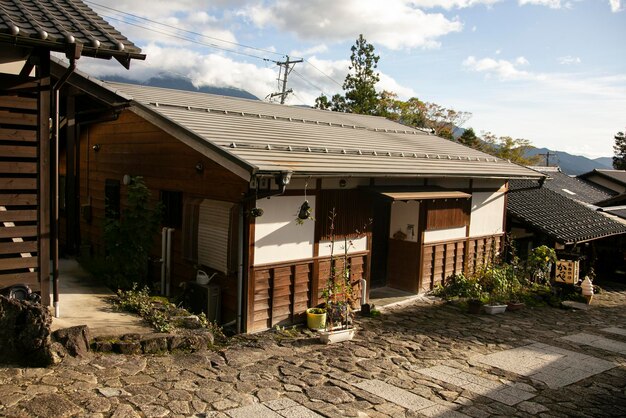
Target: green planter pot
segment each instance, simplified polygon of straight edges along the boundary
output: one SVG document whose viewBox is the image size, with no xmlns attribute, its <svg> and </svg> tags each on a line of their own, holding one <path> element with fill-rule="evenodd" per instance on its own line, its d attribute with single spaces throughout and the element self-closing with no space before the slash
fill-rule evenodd
<svg viewBox="0 0 626 418">
<path fill-rule="evenodd" d="M 314 330 L 324 329 L 326 326 L 326 319 L 327 315 L 325 311 L 322 313 L 313 313 L 316 311 L 320 311 L 320 308 L 310 308 L 306 310 L 307 320 L 307 328 Z"/>
</svg>

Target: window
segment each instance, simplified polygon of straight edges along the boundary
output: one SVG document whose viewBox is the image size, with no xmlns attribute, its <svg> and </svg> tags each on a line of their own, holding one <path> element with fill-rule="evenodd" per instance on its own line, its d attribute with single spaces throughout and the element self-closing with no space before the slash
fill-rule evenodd
<svg viewBox="0 0 626 418">
<path fill-rule="evenodd" d="M 435 230 L 461 227 L 469 224 L 470 204 L 470 199 L 446 199 L 442 200 L 426 201 L 427 209 L 427 213 L 426 230 Z"/>
<path fill-rule="evenodd" d="M 234 208 L 233 203 L 206 199 L 199 205 L 198 238 L 198 262 L 201 264 L 221 272 L 226 273 L 232 268 L 232 261 L 237 257 L 233 252 L 231 237 L 233 218 L 231 214 Z"/>
<path fill-rule="evenodd" d="M 178 229 L 182 227 L 183 221 L 183 199 L 182 192 L 176 191 L 161 191 L 161 202 L 162 202 L 164 211 L 163 216 L 163 226 Z"/>
<path fill-rule="evenodd" d="M 120 180 L 107 179 L 105 183 L 105 217 L 109 219 L 120 219 Z"/>
</svg>

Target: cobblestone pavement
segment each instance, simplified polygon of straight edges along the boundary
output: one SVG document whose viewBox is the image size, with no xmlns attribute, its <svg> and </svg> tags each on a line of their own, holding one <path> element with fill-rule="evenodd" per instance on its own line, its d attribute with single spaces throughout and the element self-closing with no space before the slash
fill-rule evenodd
<svg viewBox="0 0 626 418">
<path fill-rule="evenodd" d="M 609 288 L 595 298 L 591 310 L 568 311 L 549 308 L 529 308 L 496 316 L 464 314 L 455 305 L 418 302 L 386 310 L 380 318 L 358 319 L 360 329 L 353 341 L 329 346 L 321 345 L 303 333 L 293 338 L 274 331 L 235 339 L 232 345 L 220 352 L 204 352 L 163 356 L 132 356 L 95 354 L 87 359 L 70 359 L 57 366 L 46 369 L 0 368 L 0 416 L 160 417 L 165 416 L 252 417 L 414 417 L 481 417 L 502 416 L 581 417 L 626 416 L 626 286 Z"/>
</svg>

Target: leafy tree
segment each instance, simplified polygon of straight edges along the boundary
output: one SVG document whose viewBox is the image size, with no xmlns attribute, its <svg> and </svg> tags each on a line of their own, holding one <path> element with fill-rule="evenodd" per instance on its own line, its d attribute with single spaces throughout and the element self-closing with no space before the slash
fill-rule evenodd
<svg viewBox="0 0 626 418">
<path fill-rule="evenodd" d="M 319 109 L 326 110 L 341 112 L 347 112 L 347 108 L 345 98 L 339 94 L 335 94 L 330 100 L 323 94 L 316 98 L 315 107 Z"/>
<path fill-rule="evenodd" d="M 449 139 L 453 139 L 453 133 L 455 128 L 461 126 L 471 117 L 471 113 L 467 112 L 459 111 L 450 108 L 446 108 L 435 103 L 424 103 L 424 115 L 426 123 L 426 127 L 433 129 L 434 133 L 439 136 Z"/>
<path fill-rule="evenodd" d="M 470 127 L 464 131 L 462 135 L 458 138 L 458 142 L 469 147 L 476 149 L 481 149 L 481 142 L 477 135 L 475 134 L 474 129 Z"/>
<path fill-rule="evenodd" d="M 121 220 L 110 218 L 105 221 L 104 230 L 104 240 L 106 252 L 105 261 L 105 275 L 108 283 L 111 287 L 122 288 L 130 288 L 133 283 L 144 282 L 148 271 L 149 252 L 152 247 L 162 216 L 162 205 L 150 208 L 150 192 L 141 177 L 132 177 L 128 190 L 128 205 L 122 212 Z"/>
<path fill-rule="evenodd" d="M 527 166 L 539 164 L 540 156 L 527 156 L 528 151 L 534 147 L 529 140 L 520 138 L 514 139 L 509 136 L 496 137 L 493 133 L 488 132 L 483 134 L 484 151 L 499 158 L 505 159 L 518 164 Z"/>
<path fill-rule="evenodd" d="M 622 170 L 626 169 L 626 136 L 623 132 L 619 132 L 614 136 L 615 142 L 614 147 L 613 168 L 618 170 Z"/>
</svg>

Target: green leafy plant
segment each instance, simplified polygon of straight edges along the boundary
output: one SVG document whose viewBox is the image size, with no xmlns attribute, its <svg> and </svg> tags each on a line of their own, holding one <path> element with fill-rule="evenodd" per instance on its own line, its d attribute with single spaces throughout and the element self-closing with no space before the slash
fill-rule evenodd
<svg viewBox="0 0 626 418">
<path fill-rule="evenodd" d="M 472 277 L 468 278 L 464 274 L 460 273 L 448 277 L 444 284 L 437 287 L 434 292 L 434 294 L 447 300 L 455 298 L 465 298 L 475 300 L 480 300 L 483 296 L 483 288 L 480 282 L 476 278 Z"/>
<path fill-rule="evenodd" d="M 527 263 L 527 267 L 529 271 L 530 277 L 534 282 L 549 282 L 551 266 L 556 263 L 557 259 L 555 250 L 543 244 L 542 246 L 532 249 L 528 257 Z"/>
<path fill-rule="evenodd" d="M 154 238 L 158 230 L 162 214 L 162 205 L 158 204 L 152 208 L 150 204 L 150 192 L 141 177 L 131 177 L 131 181 L 128 187 L 128 205 L 123 211 L 120 219 L 107 218 L 104 227 L 105 261 L 106 261 L 105 278 L 110 287 L 127 289 L 135 282 L 145 282 L 148 269 L 149 252 L 154 242 Z"/>
</svg>

